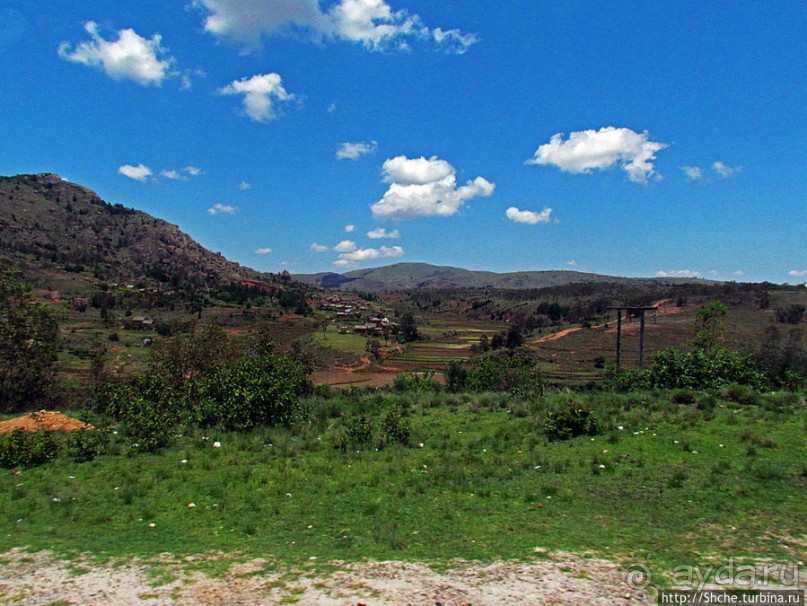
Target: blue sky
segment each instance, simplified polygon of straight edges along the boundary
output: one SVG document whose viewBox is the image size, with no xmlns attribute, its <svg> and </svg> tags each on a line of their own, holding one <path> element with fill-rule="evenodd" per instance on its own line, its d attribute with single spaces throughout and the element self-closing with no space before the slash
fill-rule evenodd
<svg viewBox="0 0 807 606">
<path fill-rule="evenodd" d="M 474 0 L 189 0 L 173 2 L 5 0 L 0 13 L 0 175 L 51 171 L 96 190 L 105 200 L 138 208 L 177 224 L 204 245 L 256 270 L 301 272 L 341 271 L 408 260 L 497 271 L 565 269 L 631 276 L 697 276 L 716 279 L 802 283 L 807 279 L 807 41 L 807 6 L 803 1 L 747 2 Z"/>
</svg>

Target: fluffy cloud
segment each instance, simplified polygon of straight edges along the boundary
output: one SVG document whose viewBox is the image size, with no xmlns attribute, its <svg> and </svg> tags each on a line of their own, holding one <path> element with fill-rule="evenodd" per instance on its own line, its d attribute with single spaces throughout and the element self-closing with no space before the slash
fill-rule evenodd
<svg viewBox="0 0 807 606">
<path fill-rule="evenodd" d="M 540 146 L 527 164 L 542 165 L 554 165 L 564 172 L 577 173 L 589 173 L 593 170 L 605 170 L 620 162 L 622 167 L 628 174 L 630 180 L 639 183 L 646 183 L 649 177 L 655 173 L 652 162 L 657 152 L 665 148 L 667 144 L 650 141 L 648 133 L 637 133 L 627 128 L 605 127 L 598 131 L 592 130 L 572 132 L 567 140 L 563 140 L 563 133 L 554 134 L 548 143 Z"/>
<path fill-rule="evenodd" d="M 577 261 L 573 259 L 566 262 L 566 264 L 570 266 L 575 266 L 577 265 Z"/>
<path fill-rule="evenodd" d="M 196 176 L 201 175 L 203 171 L 196 167 L 188 166 L 180 170 L 164 169 L 160 172 L 160 176 L 172 180 L 188 181 L 190 176 Z"/>
<path fill-rule="evenodd" d="M 250 183 L 243 181 L 237 186 L 240 191 L 245 191 L 251 188 L 252 187 L 251 183 Z"/>
<path fill-rule="evenodd" d="M 127 177 L 141 182 L 145 181 L 152 176 L 152 172 L 150 168 L 141 163 L 136 166 L 126 164 L 119 167 L 118 172 Z"/>
<path fill-rule="evenodd" d="M 187 181 L 189 178 L 178 171 L 174 170 L 165 170 L 165 169 L 160 172 L 160 176 L 161 176 L 170 180 L 178 180 Z"/>
<path fill-rule="evenodd" d="M 463 34 L 459 29 L 443 30 L 440 27 L 433 29 L 432 34 L 435 40 L 438 44 L 443 45 L 444 51 L 456 54 L 464 54 L 474 44 L 479 40 L 478 36 L 472 33 L 468 34 Z"/>
<path fill-rule="evenodd" d="M 333 250 L 340 253 L 350 253 L 356 251 L 358 247 L 355 242 L 348 240 L 343 240 L 333 247 Z"/>
<path fill-rule="evenodd" d="M 724 178 L 728 178 L 735 175 L 741 171 L 742 167 L 732 167 L 726 164 L 721 161 L 713 162 L 712 168 L 719 176 Z"/>
<path fill-rule="evenodd" d="M 355 160 L 364 155 L 371 154 L 377 150 L 377 141 L 372 141 L 370 142 L 346 142 L 339 144 L 336 153 L 336 159 L 348 159 Z"/>
<path fill-rule="evenodd" d="M 681 168 L 685 175 L 689 180 L 699 180 L 703 178 L 703 171 L 700 167 L 696 166 L 683 166 Z"/>
<path fill-rule="evenodd" d="M 321 245 L 315 242 L 311 244 L 310 249 L 315 252 L 322 253 L 322 252 L 326 252 L 330 249 L 327 246 Z"/>
<path fill-rule="evenodd" d="M 807 277 L 807 270 L 794 270 L 796 269 L 788 271 L 788 275 L 791 277 Z"/>
<path fill-rule="evenodd" d="M 400 233 L 397 229 L 387 232 L 385 228 L 379 228 L 366 233 L 367 237 L 371 239 L 396 239 L 400 237 Z"/>
<path fill-rule="evenodd" d="M 526 210 L 520 210 L 515 207 L 511 207 L 506 210 L 506 216 L 513 222 L 529 224 L 548 223 L 551 221 L 552 208 L 544 208 L 540 213 L 538 212 Z"/>
<path fill-rule="evenodd" d="M 254 251 L 255 256 L 256 255 L 267 255 L 272 253 L 272 249 L 267 247 L 265 248 L 260 248 Z"/>
<path fill-rule="evenodd" d="M 362 261 L 373 260 L 384 258 L 398 258 L 404 255 L 403 247 L 397 246 L 390 247 L 382 246 L 377 249 L 373 248 L 359 249 L 357 248 L 351 251 L 341 253 L 338 260 L 333 263 L 342 266 Z"/>
<path fill-rule="evenodd" d="M 700 276 L 700 272 L 694 271 L 687 269 L 677 270 L 668 272 L 662 271 L 657 272 L 656 276 L 663 278 L 673 277 L 678 278 L 694 278 Z"/>
<path fill-rule="evenodd" d="M 105 40 L 99 33 L 97 23 L 90 21 L 84 25 L 85 31 L 90 34 L 92 40 L 78 44 L 74 50 L 69 42 L 62 42 L 58 48 L 58 53 L 61 58 L 72 62 L 102 69 L 111 78 L 117 80 L 131 80 L 143 86 L 154 85 L 159 87 L 165 78 L 172 77 L 171 66 L 176 62 L 161 45 L 161 36 L 157 33 L 149 39 L 141 37 L 133 29 L 125 29 L 118 31 L 116 40 Z"/>
<path fill-rule="evenodd" d="M 477 41 L 475 34 L 463 34 L 458 29 L 444 30 L 438 27 L 433 30 L 424 25 L 420 17 L 403 10 L 396 11 L 384 0 L 338 0 L 327 11 L 323 11 L 318 0 L 195 0 L 194 5 L 206 12 L 205 30 L 214 35 L 233 38 L 254 47 L 258 46 L 262 35 L 280 35 L 294 33 L 307 33 L 318 39 L 342 39 L 360 44 L 370 50 L 407 49 L 409 39 L 429 39 L 446 52 L 461 54 Z"/>
<path fill-rule="evenodd" d="M 243 95 L 243 105 L 246 113 L 253 121 L 265 123 L 276 117 L 275 105 L 279 103 L 288 102 L 294 99 L 294 95 L 287 92 L 283 86 L 281 76 L 275 73 L 260 74 L 232 82 L 218 91 L 222 95 Z"/>
<path fill-rule="evenodd" d="M 355 229 L 355 225 L 351 224 L 344 226 L 344 231 L 350 233 L 354 231 Z"/>
<path fill-rule="evenodd" d="M 226 205 L 220 203 L 216 203 L 215 205 L 207 210 L 208 214 L 214 216 L 222 214 L 234 214 L 238 212 L 238 208 L 234 206 Z"/>
<path fill-rule="evenodd" d="M 436 157 L 409 159 L 405 155 L 386 160 L 383 166 L 384 181 L 391 184 L 382 199 L 370 205 L 375 218 L 390 219 L 411 219 L 433 216 L 450 216 L 456 213 L 465 202 L 479 196 L 490 196 L 496 187 L 481 176 L 457 188 L 454 166 Z"/>
</svg>

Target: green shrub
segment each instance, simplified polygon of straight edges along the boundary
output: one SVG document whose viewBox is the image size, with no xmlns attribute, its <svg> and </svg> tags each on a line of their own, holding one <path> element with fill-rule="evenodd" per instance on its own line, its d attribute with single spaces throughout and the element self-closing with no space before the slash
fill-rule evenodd
<svg viewBox="0 0 807 606">
<path fill-rule="evenodd" d="M 600 433 L 599 423 L 591 410 L 575 402 L 569 401 L 558 408 L 547 411 L 543 426 L 545 435 L 551 440 L 565 440 L 584 435 L 595 435 Z"/>
<path fill-rule="evenodd" d="M 346 429 L 346 437 L 351 444 L 360 445 L 365 445 L 371 443 L 373 436 L 373 424 L 366 416 L 360 416 L 350 420 Z"/>
<path fill-rule="evenodd" d="M 94 411 L 120 422 L 122 432 L 130 441 L 133 447 L 141 451 L 150 452 L 170 444 L 171 438 L 181 420 L 188 421 L 193 417 L 187 398 L 178 390 L 167 385 L 157 376 L 143 376 L 119 383 L 108 383 L 100 387 L 96 394 L 93 405 Z"/>
<path fill-rule="evenodd" d="M 723 389 L 721 393 L 722 397 L 730 401 L 747 405 L 756 403 L 759 395 L 751 388 L 746 385 L 732 384 Z"/>
<path fill-rule="evenodd" d="M 395 377 L 393 385 L 394 389 L 400 392 L 415 392 L 419 393 L 428 392 L 438 392 L 442 391 L 443 387 L 434 377 L 434 373 L 430 371 L 423 373 L 403 373 L 399 374 Z"/>
<path fill-rule="evenodd" d="M 44 463 L 57 457 L 61 446 L 51 431 L 26 432 L 19 429 L 0 437 L 0 466 L 7 468 L 24 467 L 33 467 Z"/>
<path fill-rule="evenodd" d="M 382 447 L 396 443 L 406 446 L 410 444 L 411 427 L 408 419 L 404 417 L 399 409 L 395 408 L 391 408 L 386 412 L 381 421 L 380 428 L 380 438 L 379 445 Z"/>
<path fill-rule="evenodd" d="M 493 352 L 478 357 L 468 369 L 467 376 L 467 386 L 470 391 L 483 392 L 510 392 L 513 396 L 526 397 L 544 394 L 545 383 L 533 355 L 529 352 L 521 350 L 507 350 L 503 352 Z"/>
<path fill-rule="evenodd" d="M 674 403 L 681 404 L 693 404 L 697 401 L 693 392 L 687 391 L 677 391 L 671 395 L 671 399 Z"/>
<path fill-rule="evenodd" d="M 445 372 L 446 386 L 447 390 L 452 393 L 456 393 L 466 389 L 468 381 L 468 370 L 459 362 L 455 361 L 451 361 L 448 365 Z"/>
<path fill-rule="evenodd" d="M 626 390 L 670 389 L 689 390 L 717 390 L 732 384 L 743 385 L 755 390 L 764 389 L 767 383 L 764 375 L 755 368 L 751 357 L 724 349 L 703 350 L 698 349 L 688 352 L 673 349 L 669 349 L 654 355 L 652 367 L 636 372 L 620 372 L 612 380 L 612 385 L 615 389 Z"/>
<path fill-rule="evenodd" d="M 88 462 L 93 460 L 104 453 L 109 442 L 109 435 L 105 432 L 95 429 L 82 430 L 71 433 L 68 440 L 68 447 L 74 461 L 78 463 Z"/>
<path fill-rule="evenodd" d="M 228 429 L 248 429 L 258 426 L 290 425 L 300 397 L 312 394 L 313 387 L 302 364 L 286 356 L 271 354 L 252 357 L 245 357 L 220 369 L 200 387 L 201 400 L 200 419 L 204 425 L 219 425 Z"/>
</svg>

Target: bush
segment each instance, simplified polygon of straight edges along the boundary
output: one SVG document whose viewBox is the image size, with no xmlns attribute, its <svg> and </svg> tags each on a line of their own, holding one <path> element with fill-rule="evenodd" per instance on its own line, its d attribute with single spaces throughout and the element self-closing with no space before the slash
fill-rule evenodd
<svg viewBox="0 0 807 606">
<path fill-rule="evenodd" d="M 430 371 L 423 373 L 403 373 L 396 375 L 393 385 L 394 389 L 400 392 L 415 392 L 419 393 L 428 392 L 438 392 L 442 391 L 442 386 L 434 377 L 434 373 Z"/>
<path fill-rule="evenodd" d="M 509 392 L 513 395 L 524 397 L 535 395 L 543 395 L 546 386 L 532 353 L 522 350 L 508 350 L 503 353 L 492 352 L 476 359 L 468 370 L 467 383 L 469 391 L 484 392 Z"/>
<path fill-rule="evenodd" d="M 559 408 L 547 411 L 543 426 L 545 435 L 551 440 L 565 440 L 584 435 L 597 435 L 600 431 L 599 423 L 591 410 L 574 402 L 567 402 Z"/>
<path fill-rule="evenodd" d="M 670 389 L 687 390 L 718 390 L 732 384 L 744 385 L 756 390 L 763 390 L 767 383 L 764 375 L 756 369 L 750 357 L 724 349 L 716 349 L 708 351 L 701 349 L 685 352 L 673 348 L 654 355 L 652 367 L 636 372 L 622 372 L 616 375 L 612 381 L 613 388 L 624 390 Z"/>
<path fill-rule="evenodd" d="M 380 433 L 381 433 L 379 445 L 381 447 L 396 443 L 406 446 L 408 446 L 411 433 L 411 428 L 409 422 L 397 408 L 392 408 L 385 413 L 381 422 Z"/>
<path fill-rule="evenodd" d="M 290 425 L 300 396 L 311 395 L 313 389 L 303 365 L 287 356 L 267 354 L 259 356 L 243 358 L 220 369 L 200 386 L 201 400 L 200 419 L 204 424 L 221 426 L 228 429 L 248 429 L 258 426 Z"/>
<path fill-rule="evenodd" d="M 445 372 L 446 386 L 447 390 L 452 393 L 456 393 L 466 389 L 468 381 L 468 371 L 462 364 L 456 361 L 451 361 L 448 365 Z"/>
<path fill-rule="evenodd" d="M 82 430 L 71 433 L 68 440 L 68 446 L 73 460 L 78 463 L 88 462 L 103 454 L 109 442 L 109 437 L 107 433 L 97 430 Z"/>
<path fill-rule="evenodd" d="M 100 387 L 96 394 L 93 407 L 96 412 L 120 422 L 122 432 L 138 450 L 150 452 L 168 445 L 177 425 L 183 420 L 187 422 L 193 418 L 187 398 L 177 390 L 165 384 L 159 377 L 146 376 L 136 378 L 120 383 L 108 383 Z"/>
<path fill-rule="evenodd" d="M 57 457 L 61 447 L 51 431 L 26 432 L 19 429 L 0 437 L 0 466 L 7 468 L 24 467 L 31 467 L 39 465 Z"/>
<path fill-rule="evenodd" d="M 727 400 L 746 405 L 755 404 L 758 398 L 758 394 L 751 388 L 745 385 L 731 384 L 721 391 L 721 395 Z"/>
</svg>

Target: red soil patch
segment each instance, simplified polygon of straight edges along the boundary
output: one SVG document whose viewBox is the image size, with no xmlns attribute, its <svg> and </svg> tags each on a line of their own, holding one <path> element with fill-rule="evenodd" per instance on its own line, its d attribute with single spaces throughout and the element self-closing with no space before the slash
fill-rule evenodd
<svg viewBox="0 0 807 606">
<path fill-rule="evenodd" d="M 6 434 L 18 429 L 31 432 L 40 431 L 76 431 L 86 429 L 93 429 L 93 426 L 57 412 L 52 412 L 43 410 L 9 420 L 0 422 L 0 434 Z"/>
</svg>

